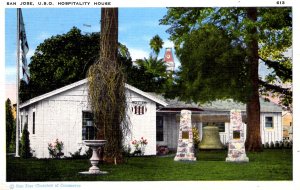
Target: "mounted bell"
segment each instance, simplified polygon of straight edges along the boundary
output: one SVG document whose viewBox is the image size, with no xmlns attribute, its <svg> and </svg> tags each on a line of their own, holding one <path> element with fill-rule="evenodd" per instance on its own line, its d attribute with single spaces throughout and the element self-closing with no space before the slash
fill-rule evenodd
<svg viewBox="0 0 300 190">
<path fill-rule="evenodd" d="M 203 133 L 201 142 L 199 144 L 199 149 L 223 149 L 224 147 L 225 146 L 221 143 L 219 133 L 219 128 L 216 126 L 205 126 L 207 127 L 203 127 Z"/>
</svg>

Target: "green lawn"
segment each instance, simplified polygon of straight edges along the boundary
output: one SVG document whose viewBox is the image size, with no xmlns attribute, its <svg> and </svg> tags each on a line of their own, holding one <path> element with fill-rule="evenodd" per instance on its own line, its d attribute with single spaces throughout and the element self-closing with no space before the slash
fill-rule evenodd
<svg viewBox="0 0 300 190">
<path fill-rule="evenodd" d="M 90 166 L 89 160 L 73 160 L 63 159 L 59 160 L 45 159 L 23 159 L 19 158 L 7 157 L 7 181 L 161 181 L 165 180 L 170 181 L 178 180 L 182 181 L 195 180 L 206 180 L 210 181 L 223 180 L 251 180 L 255 181 L 262 180 L 293 180 L 292 169 L 292 149 L 267 149 L 260 153 L 249 153 L 246 155 L 250 158 L 250 163 L 230 163 L 224 162 L 228 151 L 200 151 L 197 155 L 197 162 L 177 162 L 173 161 L 173 157 L 130 157 L 126 163 L 121 165 L 110 165 L 106 164 L 100 165 L 101 170 L 108 171 L 109 174 L 97 176 L 82 175 L 77 172 L 87 171 Z"/>
</svg>

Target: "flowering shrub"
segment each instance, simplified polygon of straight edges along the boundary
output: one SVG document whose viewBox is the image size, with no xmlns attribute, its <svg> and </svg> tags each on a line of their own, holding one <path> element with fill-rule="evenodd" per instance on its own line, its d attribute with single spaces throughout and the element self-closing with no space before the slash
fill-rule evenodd
<svg viewBox="0 0 300 190">
<path fill-rule="evenodd" d="M 134 140 L 132 141 L 132 145 L 133 145 L 135 149 L 134 150 L 133 155 L 144 155 L 144 151 L 146 150 L 144 150 L 146 145 L 148 144 L 147 139 L 144 139 L 142 136 L 141 139 L 137 141 L 138 140 Z"/>
<path fill-rule="evenodd" d="M 200 142 L 199 132 L 197 127 L 195 126 L 192 127 L 193 139 L 194 147 L 197 149 Z"/>
<path fill-rule="evenodd" d="M 62 152 L 63 148 L 64 145 L 62 141 L 59 141 L 57 138 L 54 142 L 50 143 L 48 143 L 48 147 L 49 153 L 50 154 L 52 158 L 59 158 L 65 154 Z"/>
</svg>

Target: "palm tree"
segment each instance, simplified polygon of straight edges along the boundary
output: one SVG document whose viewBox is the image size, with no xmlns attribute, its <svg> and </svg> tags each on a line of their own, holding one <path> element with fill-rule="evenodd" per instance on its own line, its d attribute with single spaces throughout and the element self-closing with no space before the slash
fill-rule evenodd
<svg viewBox="0 0 300 190">
<path fill-rule="evenodd" d="M 147 72 L 152 74 L 160 78 L 161 77 L 163 78 L 167 76 L 166 70 L 166 66 L 164 60 L 162 59 L 158 59 L 157 56 L 154 56 L 150 54 L 149 58 L 140 59 L 136 60 L 136 62 L 140 67 L 144 67 L 146 71 Z"/>
<path fill-rule="evenodd" d="M 164 43 L 162 39 L 161 39 L 159 35 L 155 35 L 150 41 L 150 45 L 149 43 L 151 49 L 152 49 L 156 56 L 157 57 Z"/>
</svg>

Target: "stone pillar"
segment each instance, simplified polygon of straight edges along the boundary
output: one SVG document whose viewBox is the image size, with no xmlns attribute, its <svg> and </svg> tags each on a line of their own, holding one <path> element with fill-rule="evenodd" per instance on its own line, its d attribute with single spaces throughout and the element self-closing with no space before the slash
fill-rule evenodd
<svg viewBox="0 0 300 190">
<path fill-rule="evenodd" d="M 194 155 L 194 151 L 193 136 L 191 118 L 191 111 L 187 110 L 182 110 L 181 113 L 180 119 L 180 123 L 179 134 L 177 151 L 176 155 L 174 159 L 176 161 L 195 161 L 196 159 L 196 157 Z"/>
<path fill-rule="evenodd" d="M 243 126 L 242 119 L 241 111 L 239 110 L 231 110 L 230 115 L 230 121 L 229 138 L 228 151 L 228 155 L 226 159 L 226 162 L 249 162 L 249 158 L 246 156 L 245 145 L 245 130 Z"/>
</svg>

